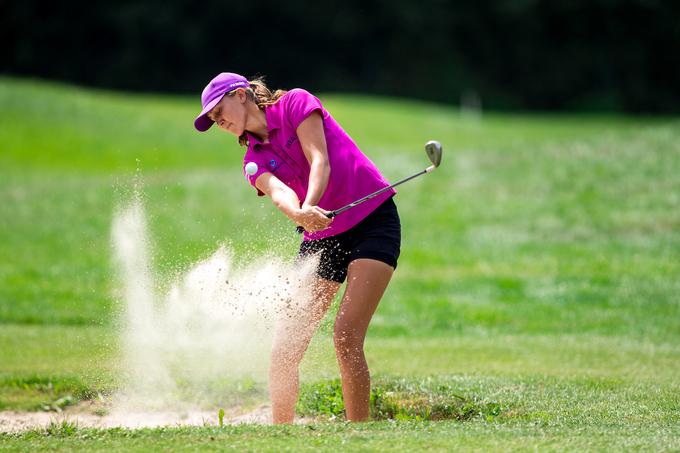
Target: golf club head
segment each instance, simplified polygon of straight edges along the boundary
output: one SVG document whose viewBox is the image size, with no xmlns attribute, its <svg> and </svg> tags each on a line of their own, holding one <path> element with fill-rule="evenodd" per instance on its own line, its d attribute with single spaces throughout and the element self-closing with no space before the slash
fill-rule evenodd
<svg viewBox="0 0 680 453">
<path fill-rule="evenodd" d="M 429 159 L 435 168 L 439 166 L 441 162 L 442 154 L 442 146 L 440 142 L 433 140 L 426 142 L 425 148 L 426 152 Z"/>
</svg>

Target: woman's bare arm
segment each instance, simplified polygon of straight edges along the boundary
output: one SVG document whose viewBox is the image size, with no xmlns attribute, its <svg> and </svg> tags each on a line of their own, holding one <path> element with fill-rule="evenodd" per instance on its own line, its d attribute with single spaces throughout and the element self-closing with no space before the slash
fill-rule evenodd
<svg viewBox="0 0 680 453">
<path fill-rule="evenodd" d="M 259 175 L 255 183 L 256 187 L 270 197 L 275 206 L 297 225 L 301 226 L 309 233 L 324 229 L 333 221 L 325 216 L 327 212 L 316 206 L 300 206 L 300 202 L 296 193 L 275 176 L 267 172 Z"/>
<path fill-rule="evenodd" d="M 326 143 L 323 126 L 323 118 L 319 112 L 312 112 L 298 127 L 296 131 L 298 137 L 304 154 L 310 165 L 309 183 L 307 193 L 303 205 L 312 206 L 316 206 L 323 195 L 327 187 L 331 170 L 328 157 Z"/>
</svg>

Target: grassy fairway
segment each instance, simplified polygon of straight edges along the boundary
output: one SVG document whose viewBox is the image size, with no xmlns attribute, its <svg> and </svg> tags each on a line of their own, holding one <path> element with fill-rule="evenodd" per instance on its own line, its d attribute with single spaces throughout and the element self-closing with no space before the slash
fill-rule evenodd
<svg viewBox="0 0 680 453">
<path fill-rule="evenodd" d="M 257 427 L 95 431 L 65 427 L 1 438 L 1 449 L 197 448 L 296 450 L 345 447 L 372 449 L 393 447 L 447 449 L 680 449 L 680 229 L 680 120 L 673 118 L 631 118 L 596 116 L 489 114 L 478 120 L 462 117 L 456 109 L 404 101 L 328 95 L 320 98 L 390 180 L 397 180 L 427 165 L 422 146 L 431 137 L 444 143 L 444 161 L 437 173 L 404 186 L 396 197 L 404 229 L 400 266 L 370 328 L 366 349 L 376 382 L 406 381 L 434 392 L 433 382 L 484 402 L 499 403 L 502 413 L 490 421 L 481 416 L 465 422 L 381 422 L 358 426 L 333 423 L 307 427 Z M 0 409 L 36 409 L 65 395 L 85 398 L 114 389 L 119 375 L 116 290 L 110 260 L 109 228 L 113 211 L 141 173 L 154 247 L 154 267 L 167 278 L 228 241 L 241 257 L 272 249 L 284 256 L 294 254 L 297 239 L 288 224 L 241 179 L 242 149 L 225 133 L 194 134 L 191 124 L 197 105 L 196 99 L 123 95 L 13 79 L 0 80 Z M 302 377 L 309 382 L 335 377 L 328 319 L 315 342 Z"/>
<path fill-rule="evenodd" d="M 418 451 L 425 449 L 432 451 L 526 451 L 533 448 L 542 451 L 582 451 L 586 450 L 609 451 L 633 450 L 638 451 L 669 451 L 678 449 L 680 432 L 676 426 L 661 430 L 644 430 L 618 425 L 604 427 L 582 426 L 556 426 L 541 428 L 531 425 L 491 424 L 462 425 L 454 422 L 424 423 L 400 423 L 381 422 L 361 425 L 328 424 L 309 427 L 302 426 L 284 427 L 243 427 L 141 430 L 132 432 L 120 430 L 97 431 L 93 430 L 81 430 L 71 434 L 55 429 L 53 436 L 31 433 L 21 436 L 21 440 L 9 439 L 6 444 L 8 452 L 25 444 L 37 449 L 53 448 L 71 451 L 109 451 L 113 450 L 146 451 L 151 449 L 181 451 L 195 451 L 205 449 L 213 451 L 337 451 L 339 447 L 345 451 L 378 451 L 383 450 Z"/>
</svg>

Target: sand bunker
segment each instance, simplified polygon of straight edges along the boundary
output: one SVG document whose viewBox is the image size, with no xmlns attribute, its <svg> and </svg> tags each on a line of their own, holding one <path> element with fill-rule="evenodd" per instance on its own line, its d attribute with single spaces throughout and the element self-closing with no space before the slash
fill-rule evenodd
<svg viewBox="0 0 680 453">
<path fill-rule="evenodd" d="M 102 429 L 118 427 L 133 429 L 144 428 L 190 426 L 219 426 L 218 414 L 216 410 L 208 411 L 197 410 L 191 411 L 173 411 L 131 412 L 114 409 L 110 412 L 103 415 L 98 415 L 94 412 L 91 403 L 84 403 L 59 413 L 51 412 L 26 412 L 0 411 L 0 432 L 8 433 L 47 428 L 51 424 L 67 421 L 81 428 L 97 428 Z M 271 424 L 271 408 L 267 405 L 263 405 L 251 412 L 243 413 L 241 409 L 235 408 L 225 411 L 224 424 Z"/>
</svg>

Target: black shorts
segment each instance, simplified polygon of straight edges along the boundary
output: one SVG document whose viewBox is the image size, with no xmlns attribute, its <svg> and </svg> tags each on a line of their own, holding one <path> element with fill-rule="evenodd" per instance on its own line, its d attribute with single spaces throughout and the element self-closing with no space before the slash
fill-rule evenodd
<svg viewBox="0 0 680 453">
<path fill-rule="evenodd" d="M 396 269 L 398 258 L 400 254 L 401 232 L 400 221 L 396 205 L 391 196 L 364 219 L 349 230 L 334 236 L 316 240 L 302 242 L 298 257 L 305 257 L 313 254 L 320 253 L 320 260 L 317 275 L 325 279 L 343 283 L 346 279 L 348 267 L 353 260 L 363 258 L 374 259 L 385 263 Z"/>
</svg>

